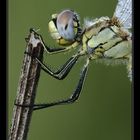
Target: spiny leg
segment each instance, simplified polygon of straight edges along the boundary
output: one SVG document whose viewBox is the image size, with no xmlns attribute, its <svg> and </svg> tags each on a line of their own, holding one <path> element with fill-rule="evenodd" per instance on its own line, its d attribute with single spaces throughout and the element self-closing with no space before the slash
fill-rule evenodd
<svg viewBox="0 0 140 140">
<path fill-rule="evenodd" d="M 62 68 L 55 73 L 53 72 L 45 65 L 37 58 L 36 59 L 41 65 L 44 71 L 48 73 L 54 77 L 60 80 L 60 79 L 64 79 L 70 71 L 71 69 L 74 65 L 78 59 L 82 54 L 82 52 L 80 52 L 70 58 L 62 67 Z M 24 105 L 16 104 L 15 102 L 15 105 L 23 107 L 31 107 L 35 105 L 28 105 L 22 104 Z"/>
<path fill-rule="evenodd" d="M 65 47 L 61 47 L 53 48 L 46 45 L 43 40 L 42 36 L 38 34 L 34 31 L 34 33 L 38 35 L 39 40 L 40 38 L 40 42 L 41 42 L 43 46 L 45 51 L 49 54 L 55 54 L 65 52 L 73 48 L 75 48 L 81 43 L 77 41 L 73 42 L 74 43 L 69 46 Z"/>
<path fill-rule="evenodd" d="M 34 109 L 32 110 L 37 110 L 53 106 L 58 105 L 69 104 L 75 102 L 78 98 L 81 92 L 84 82 L 86 75 L 88 69 L 89 59 L 87 59 L 86 63 L 83 68 L 81 73 L 80 78 L 77 85 L 75 90 L 69 98 L 67 99 L 62 100 L 46 104 L 36 104 L 34 105 Z"/>
<path fill-rule="evenodd" d="M 65 78 L 68 74 L 74 65 L 77 61 L 78 59 L 81 55 L 79 52 L 78 54 L 77 54 L 73 56 L 59 69 L 55 72 L 52 71 L 48 66 L 43 63 L 37 58 L 36 59 L 41 66 L 43 70 L 55 78 L 61 80 Z"/>
<path fill-rule="evenodd" d="M 82 70 L 81 75 L 80 73 L 80 78 L 76 87 L 76 88 L 72 94 L 68 99 L 60 100 L 55 102 L 44 104 L 40 104 L 28 105 L 24 105 L 16 104 L 15 102 L 15 105 L 22 107 L 33 107 L 33 111 L 34 110 L 44 109 L 45 108 L 54 106 L 59 105 L 69 104 L 75 102 L 78 98 L 81 92 L 84 82 L 86 75 L 88 69 L 89 59 L 88 59 Z"/>
<path fill-rule="evenodd" d="M 42 44 L 44 48 L 44 50 L 50 54 L 54 53 L 58 53 L 62 51 L 66 51 L 66 49 L 64 46 L 63 48 L 61 47 L 54 48 L 50 47 L 45 44 L 41 35 L 36 32 L 33 28 L 30 28 L 30 33 L 33 32 L 36 38 L 38 38 Z M 30 38 L 25 38 L 25 41 L 26 39 L 28 43 L 29 39 Z M 25 53 L 26 53 L 26 52 L 25 51 Z"/>
<path fill-rule="evenodd" d="M 61 80 L 65 78 L 70 71 L 73 66 L 76 62 L 79 57 L 83 52 L 81 51 L 79 51 L 76 55 L 72 56 L 60 69 L 55 72 L 54 72 L 47 66 L 40 61 L 37 57 L 33 56 L 33 54 L 28 54 L 30 55 L 33 57 L 35 57 L 37 61 L 41 64 L 43 70 L 55 78 Z M 39 40 L 40 38 L 40 41 L 42 44 L 45 50 L 49 53 L 54 53 L 63 52 L 64 50 L 68 50 L 72 48 L 75 48 L 78 44 L 79 46 L 79 42 L 76 42 L 74 43 L 70 46 L 66 48 L 51 48 L 47 47 L 43 41 L 42 37 L 40 36 L 42 35 L 37 34 L 35 30 L 31 28 L 30 31 L 30 32 L 34 32 L 34 33 Z M 25 52 L 27 55 L 28 53 L 29 52 Z"/>
<path fill-rule="evenodd" d="M 80 41 L 76 41 L 76 40 L 73 42 L 74 43 L 69 46 L 65 47 L 60 47 L 54 48 L 50 47 L 44 43 L 42 36 L 36 32 L 33 28 L 30 28 L 30 32 L 34 32 L 34 35 L 37 36 L 35 37 L 39 39 L 42 45 L 43 46 L 45 51 L 49 54 L 54 54 L 58 53 L 65 52 L 73 48 L 76 48 L 80 43 Z M 24 40 L 28 41 L 29 38 L 27 38 Z"/>
<path fill-rule="evenodd" d="M 77 61 L 78 59 L 81 55 L 80 53 L 77 54 L 72 56 L 61 68 L 54 72 L 52 71 L 54 70 L 52 70 L 38 58 L 32 54 L 27 53 L 29 52 L 23 52 L 26 54 L 30 55 L 30 56 L 35 58 L 41 66 L 42 70 L 49 74 L 53 77 L 59 80 L 63 80 L 68 74 L 74 65 Z"/>
</svg>

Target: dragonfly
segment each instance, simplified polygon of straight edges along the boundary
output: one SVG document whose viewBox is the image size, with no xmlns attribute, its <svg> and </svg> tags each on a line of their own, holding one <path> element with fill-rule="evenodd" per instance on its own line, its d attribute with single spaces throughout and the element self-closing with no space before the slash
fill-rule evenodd
<svg viewBox="0 0 140 140">
<path fill-rule="evenodd" d="M 43 46 L 45 51 L 49 54 L 53 54 L 62 53 L 73 49 L 78 48 L 77 52 L 68 59 L 65 64 L 55 71 L 53 70 L 36 57 L 36 59 L 40 64 L 42 69 L 47 73 L 53 77 L 59 80 L 63 80 L 69 73 L 80 57 L 84 57 L 85 62 L 81 71 L 79 80 L 77 84 L 75 89 L 69 98 L 60 100 L 54 102 L 43 104 L 34 104 L 34 110 L 37 110 L 53 106 L 74 103 L 78 99 L 83 87 L 89 64 L 93 60 L 102 60 L 109 61 L 113 63 L 116 61 L 120 63 L 124 63 L 126 65 L 129 79 L 132 81 L 132 36 L 131 32 L 132 24 L 132 0 L 118 0 L 118 2 L 113 15 L 110 19 L 108 16 L 89 20 L 85 19 L 84 21 L 84 25 L 82 28 L 79 19 L 79 15 L 75 11 L 67 9 L 60 12 L 52 15 L 52 19 L 49 21 L 48 25 L 50 34 L 55 41 L 61 46 L 59 47 L 50 47 L 45 44 L 41 35 L 39 37 Z"/>
</svg>

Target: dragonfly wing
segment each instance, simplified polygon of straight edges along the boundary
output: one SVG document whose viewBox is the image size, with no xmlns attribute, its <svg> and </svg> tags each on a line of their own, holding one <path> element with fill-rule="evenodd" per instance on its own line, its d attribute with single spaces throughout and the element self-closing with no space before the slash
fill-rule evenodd
<svg viewBox="0 0 140 140">
<path fill-rule="evenodd" d="M 114 15 L 114 16 L 118 18 L 121 24 L 126 28 L 132 28 L 132 0 L 118 0 L 118 3 L 115 10 Z"/>
</svg>

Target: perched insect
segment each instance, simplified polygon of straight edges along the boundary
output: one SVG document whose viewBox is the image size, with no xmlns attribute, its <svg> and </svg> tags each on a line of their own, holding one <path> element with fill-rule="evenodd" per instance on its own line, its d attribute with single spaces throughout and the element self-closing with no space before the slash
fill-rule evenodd
<svg viewBox="0 0 140 140">
<path fill-rule="evenodd" d="M 132 0 L 119 0 L 115 10 L 114 14 L 112 18 L 106 17 L 102 17 L 97 19 L 91 20 L 85 20 L 83 29 L 80 25 L 78 14 L 71 10 L 65 10 L 57 14 L 53 14 L 50 22 L 49 23 L 49 30 L 51 35 L 53 39 L 55 39 L 58 44 L 65 47 L 51 48 L 46 45 L 43 41 L 42 37 L 40 36 L 42 43 L 46 52 L 50 54 L 57 53 L 61 53 L 80 46 L 78 51 L 58 70 L 54 72 L 46 65 L 37 58 L 36 59 L 41 65 L 43 70 L 55 78 L 61 80 L 65 78 L 68 74 L 76 62 L 78 61 L 79 57 L 85 56 L 86 60 L 80 75 L 80 78 L 76 87 L 76 88 L 70 97 L 67 99 L 62 100 L 46 104 L 34 104 L 34 110 L 40 109 L 52 106 L 57 105 L 72 103 L 77 100 L 80 94 L 85 78 L 88 68 L 89 62 L 92 60 L 103 60 L 112 62 L 117 61 L 125 63 L 127 67 L 128 73 L 130 80 L 132 79 L 132 38 L 131 34 L 129 30 L 132 25 Z"/>
</svg>

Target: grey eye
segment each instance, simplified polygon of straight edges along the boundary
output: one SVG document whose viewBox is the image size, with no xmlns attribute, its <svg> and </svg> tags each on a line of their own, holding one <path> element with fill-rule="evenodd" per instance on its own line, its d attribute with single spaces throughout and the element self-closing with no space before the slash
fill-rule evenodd
<svg viewBox="0 0 140 140">
<path fill-rule="evenodd" d="M 59 32 L 60 36 L 62 36 L 64 39 L 69 40 L 74 40 L 76 37 L 79 30 L 76 31 L 74 28 L 75 28 L 74 25 L 74 24 L 76 21 L 78 26 L 79 25 L 78 21 L 79 23 L 78 16 L 76 20 L 76 13 L 70 10 L 65 10 L 63 11 L 62 12 L 58 14 L 56 23 L 58 32 Z M 77 27 L 78 29 L 80 28 L 78 27 Z"/>
</svg>

